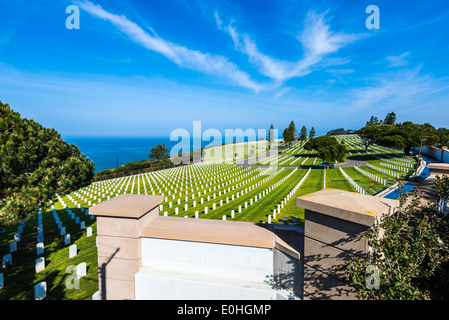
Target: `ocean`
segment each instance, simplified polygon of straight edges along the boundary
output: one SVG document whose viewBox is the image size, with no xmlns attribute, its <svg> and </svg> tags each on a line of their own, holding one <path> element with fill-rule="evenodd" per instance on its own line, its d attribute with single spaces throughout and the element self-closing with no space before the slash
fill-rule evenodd
<svg viewBox="0 0 449 320">
<path fill-rule="evenodd" d="M 130 162 L 140 161 L 145 159 L 149 160 L 148 154 L 150 153 L 151 148 L 159 144 L 164 144 L 168 148 L 170 153 L 171 149 L 181 141 L 180 137 L 178 141 L 171 141 L 169 137 L 101 137 L 71 136 L 62 138 L 69 143 L 77 145 L 85 156 L 95 163 L 95 173 L 105 169 L 112 169 Z M 225 142 L 225 136 L 222 142 L 218 141 L 202 141 L 198 138 L 196 139 L 190 138 L 190 151 L 193 151 L 193 143 L 196 147 L 201 143 L 201 148 L 211 145 L 219 145 Z M 244 141 L 256 141 L 256 137 L 248 137 Z M 187 148 L 187 143 L 183 143 L 182 147 Z"/>
</svg>

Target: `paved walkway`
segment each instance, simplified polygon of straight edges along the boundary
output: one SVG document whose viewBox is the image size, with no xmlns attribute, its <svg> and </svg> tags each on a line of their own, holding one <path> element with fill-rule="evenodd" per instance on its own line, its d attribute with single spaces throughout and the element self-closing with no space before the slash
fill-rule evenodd
<svg viewBox="0 0 449 320">
<path fill-rule="evenodd" d="M 269 151 L 250 158 L 242 160 L 235 161 L 234 164 L 245 167 L 264 169 L 270 168 L 269 166 L 255 165 L 251 164 L 257 161 L 257 162 L 263 159 L 275 155 L 270 155 Z M 366 165 L 369 163 L 366 161 L 349 159 L 345 159 L 345 163 L 336 165 L 335 168 L 341 167 L 343 168 L 348 167 L 361 166 Z M 306 169 L 315 167 L 310 165 L 308 166 L 276 166 L 273 168 L 296 169 Z M 291 155 L 284 155 L 280 154 L 278 158 L 285 157 L 294 157 Z"/>
</svg>

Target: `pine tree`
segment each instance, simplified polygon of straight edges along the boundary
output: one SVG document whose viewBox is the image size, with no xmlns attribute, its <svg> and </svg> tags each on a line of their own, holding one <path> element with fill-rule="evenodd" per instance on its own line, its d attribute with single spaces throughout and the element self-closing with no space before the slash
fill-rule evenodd
<svg viewBox="0 0 449 320">
<path fill-rule="evenodd" d="M 306 140 L 307 138 L 307 130 L 305 126 L 303 126 L 301 130 L 299 138 L 301 139 L 299 140 Z"/>
<path fill-rule="evenodd" d="M 296 136 L 298 132 L 297 131 L 296 126 L 294 122 L 295 121 L 291 121 L 291 122 L 289 126 L 290 127 L 288 127 L 291 132 L 293 136 Z"/>
<path fill-rule="evenodd" d="M 312 129 L 310 131 L 309 137 L 312 138 L 314 138 L 316 133 L 314 127 L 312 127 Z"/>
<path fill-rule="evenodd" d="M 93 177 L 94 163 L 80 153 L 80 149 L 75 145 L 65 142 L 57 131 L 44 127 L 35 121 L 24 118 L 17 112 L 13 111 L 8 104 L 0 103 L 0 226 L 15 222 L 35 213 L 41 208 L 45 210 L 48 206 L 48 201 L 54 198 L 56 193 L 64 195 L 90 184 Z"/>
<path fill-rule="evenodd" d="M 385 120 L 384 119 L 383 124 L 390 125 L 395 125 L 396 123 L 396 116 L 394 112 L 392 112 L 387 114 Z"/>
</svg>

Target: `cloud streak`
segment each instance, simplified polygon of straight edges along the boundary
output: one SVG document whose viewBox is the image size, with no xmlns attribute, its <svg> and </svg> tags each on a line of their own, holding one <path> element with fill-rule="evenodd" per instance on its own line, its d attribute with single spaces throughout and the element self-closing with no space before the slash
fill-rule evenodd
<svg viewBox="0 0 449 320">
<path fill-rule="evenodd" d="M 248 56 L 250 62 L 257 67 L 259 72 L 275 81 L 278 85 L 292 78 L 304 76 L 321 67 L 333 65 L 332 60 L 337 64 L 341 63 L 341 59 L 334 60 L 330 59 L 326 60 L 327 56 L 352 43 L 361 38 L 358 35 L 332 32 L 329 25 L 325 19 L 325 14 L 319 14 L 311 10 L 307 16 L 303 31 L 297 36 L 297 40 L 301 42 L 304 50 L 303 57 L 296 61 L 284 61 L 273 58 L 261 52 L 254 41 L 246 34 L 240 34 L 233 25 L 234 21 L 232 19 L 228 26 L 223 27 L 223 23 L 216 11 L 215 16 L 218 29 L 226 31 L 232 39 L 236 50 L 237 50 Z"/>
<path fill-rule="evenodd" d="M 395 72 L 387 72 L 381 73 L 369 80 L 372 84 L 368 86 L 352 90 L 351 95 L 353 99 L 349 109 L 355 111 L 370 108 L 386 109 L 397 108 L 402 105 L 408 108 L 430 101 L 431 98 L 436 98 L 440 94 L 447 99 L 449 88 L 449 84 L 448 79 L 438 79 L 429 74 L 421 74 L 421 66 L 409 69 L 405 69 Z"/>
<path fill-rule="evenodd" d="M 78 1 L 77 4 L 84 10 L 93 16 L 110 22 L 133 41 L 147 49 L 153 51 L 160 53 L 180 67 L 210 75 L 226 78 L 231 82 L 240 86 L 248 88 L 257 92 L 262 88 L 259 84 L 255 83 L 246 72 L 240 70 L 238 66 L 231 62 L 225 56 L 214 55 L 190 49 L 163 39 L 157 36 L 155 32 L 151 35 L 146 32 L 139 26 L 122 15 L 117 15 L 104 10 L 101 6 L 88 1 Z"/>
<path fill-rule="evenodd" d="M 408 64 L 407 57 L 411 54 L 408 52 L 406 52 L 398 56 L 388 56 L 386 59 L 388 60 L 390 67 L 396 67 L 407 66 Z"/>
</svg>

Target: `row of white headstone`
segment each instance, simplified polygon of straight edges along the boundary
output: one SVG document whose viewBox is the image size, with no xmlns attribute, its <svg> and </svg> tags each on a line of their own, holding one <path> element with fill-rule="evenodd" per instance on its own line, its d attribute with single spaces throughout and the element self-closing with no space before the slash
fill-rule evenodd
<svg viewBox="0 0 449 320">
<path fill-rule="evenodd" d="M 21 241 L 20 236 L 23 232 L 23 228 L 26 223 L 22 221 L 18 227 L 18 231 L 14 236 L 14 241 L 10 242 L 10 253 L 3 256 L 3 268 L 6 268 L 8 265 L 12 265 L 12 253 L 17 251 L 17 242 Z M 36 248 L 38 256 L 44 254 L 44 239 L 43 234 L 42 211 L 39 209 L 37 223 L 38 221 L 37 230 L 37 243 Z M 40 300 L 46 297 L 47 289 L 45 280 L 34 286 L 34 296 L 36 300 Z M 58 225 L 58 229 L 60 229 L 60 235 L 64 237 L 64 241 L 65 245 L 70 244 L 70 234 L 66 234 L 65 227 L 63 227 L 58 215 L 57 214 L 55 209 L 53 207 L 52 211 L 55 221 Z M 35 272 L 38 273 L 45 269 L 45 257 L 38 257 L 35 261 Z M 86 275 L 86 263 L 84 262 L 78 265 L 76 270 L 78 279 Z M 77 245 L 74 244 L 69 247 L 69 259 L 77 255 Z M 3 273 L 0 273 L 0 289 L 4 287 L 4 277 Z M 92 227 L 87 227 L 87 237 L 92 236 Z M 81 223 L 81 229 L 84 229 L 84 220 Z M 73 215 L 70 209 L 67 208 L 68 214 Z M 88 214 L 87 210 L 85 214 Z"/>
<path fill-rule="evenodd" d="M 399 178 L 400 176 L 400 174 L 392 171 L 377 167 L 368 163 L 367 165 L 368 167 L 380 172 L 387 174 L 396 178 Z"/>
<path fill-rule="evenodd" d="M 281 213 L 281 211 L 283 208 L 298 190 L 300 186 L 304 183 L 311 171 L 310 167 L 304 176 L 288 193 L 281 201 L 281 203 L 277 205 L 277 209 L 273 209 L 273 216 L 269 215 L 268 218 L 268 223 L 271 223 L 271 218 L 276 219 L 276 215 L 277 213 Z M 296 220 L 295 223 L 297 222 Z"/>
<path fill-rule="evenodd" d="M 167 179 L 167 174 L 163 175 L 159 174 L 160 178 L 155 178 L 158 180 L 155 180 L 151 175 L 151 178 L 156 185 L 156 187 L 158 189 L 154 189 L 160 191 L 157 193 L 162 193 L 163 196 L 164 194 L 162 191 L 165 186 L 166 191 L 169 186 L 173 189 L 173 184 L 170 186 L 172 179 Z M 118 188 L 117 183 L 113 183 L 109 182 L 107 183 L 108 187 L 106 187 L 106 193 L 111 192 L 116 192 L 116 196 L 121 189 L 120 185 Z M 154 186 L 151 186 L 148 178 L 148 174 L 145 174 L 148 182 L 150 191 L 152 191 L 154 195 L 156 193 L 153 191 L 153 187 Z M 104 186 L 99 186 L 97 183 L 96 189 L 100 188 L 103 192 L 105 191 Z M 132 177 L 124 178 L 124 179 L 128 179 L 128 185 L 130 182 Z M 80 189 L 80 192 L 85 193 L 88 191 Z M 126 181 L 127 180 L 123 180 L 121 184 L 122 186 Z M 147 193 L 146 186 L 144 183 L 145 193 Z M 225 171 L 235 170 L 239 170 L 237 169 L 228 169 Z M 134 181 L 136 176 L 133 176 L 132 181 Z M 219 171 L 223 171 L 227 168 L 223 168 Z M 138 191 L 140 188 L 140 184 L 138 184 Z M 187 187 L 187 182 L 185 185 L 186 189 Z M 137 176 L 138 181 L 139 180 L 139 176 Z M 116 187 L 112 187 L 114 184 Z M 114 188 L 111 191 L 110 188 Z M 71 196 L 72 200 L 77 201 L 75 200 L 74 200 Z M 235 166 L 234 166 L 236 168 L 240 168 Z M 85 200 L 87 198 L 84 198 L 84 202 Z M 142 180 L 144 181 L 143 177 Z M 134 185 L 131 186 L 134 187 Z M 158 185 L 161 184 L 160 186 Z"/>
<path fill-rule="evenodd" d="M 339 167 L 339 169 L 343 175 L 351 184 L 357 191 L 358 192 L 362 194 L 367 194 L 367 192 L 360 186 L 350 177 L 347 175 L 341 167 Z"/>
<path fill-rule="evenodd" d="M 64 237 L 64 245 L 70 245 L 70 234 L 66 234 L 66 227 L 62 226 L 62 223 L 55 209 L 53 207 L 52 211 L 54 219 L 57 224 L 60 231 L 60 235 Z M 35 300 L 41 300 L 46 297 L 47 293 L 47 288 L 46 283 L 47 282 L 43 281 L 34 286 L 34 294 Z M 79 279 L 86 275 L 86 269 L 87 271 L 86 263 L 82 262 L 76 266 L 76 275 L 77 279 Z M 35 265 L 35 269 L 36 273 L 37 273 L 45 269 L 45 257 L 40 257 L 36 259 Z M 74 244 L 69 246 L 69 254 L 69 258 L 74 258 L 78 253 L 77 246 L 78 245 Z M 40 241 L 37 245 L 37 254 L 39 255 L 44 252 L 44 243 Z M 88 227 L 86 230 L 88 237 L 92 236 L 92 227 Z M 65 208 L 68 214 L 73 220 L 74 215 L 68 207 Z M 84 229 L 84 221 L 81 221 L 80 225 L 81 229 Z M 40 225 L 42 225 L 42 216 L 40 212 Z M 79 219 L 77 216 L 74 223 L 79 223 Z M 88 214 L 88 211 L 85 211 L 86 215 Z M 38 224 L 39 222 L 39 216 L 38 218 Z"/>
<path fill-rule="evenodd" d="M 392 164 L 394 165 L 403 166 L 404 166 L 408 168 L 413 168 L 414 164 L 414 160 L 410 159 L 399 158 L 395 158 L 385 159 L 385 158 L 381 160 Z"/>
<path fill-rule="evenodd" d="M 235 194 L 231 195 L 231 201 L 233 201 L 237 198 L 265 183 L 276 175 L 281 171 L 275 171 L 273 174 L 251 185 L 249 184 L 253 181 L 263 175 L 260 173 L 244 180 L 237 184 L 233 184 L 236 180 L 236 178 L 226 181 L 228 182 L 220 184 L 218 187 L 224 188 L 218 192 L 218 196 L 222 196 L 221 195 L 222 190 L 224 195 L 227 192 L 231 192 L 237 188 L 241 188 L 243 189 Z M 207 201 L 211 201 L 210 194 L 206 199 L 202 198 L 198 201 L 202 204 Z M 184 206 L 184 211 L 188 211 L 189 205 L 186 203 Z M 160 209 L 161 213 L 164 209 L 164 206 L 165 205 L 161 204 Z M 196 207 L 197 203 L 193 200 L 192 207 Z M 179 213 L 179 209 L 175 207 L 175 214 Z M 216 204 L 212 204 L 212 209 L 215 210 Z M 228 196 L 225 203 L 229 203 L 229 198 Z M 217 198 L 216 197 L 216 193 L 213 194 L 213 199 Z M 223 200 L 221 200 L 220 205 L 221 207 L 223 204 Z M 168 207 L 171 208 L 173 204 L 171 206 L 169 201 Z M 178 199 L 178 205 L 182 202 Z M 186 197 L 185 201 L 188 202 L 188 197 Z M 227 186 L 232 183 L 232 187 Z M 194 194 L 192 194 L 192 199 L 194 198 Z M 243 175 L 242 178 L 246 177 L 246 175 Z M 245 185 L 249 185 L 244 189 Z M 212 191 L 210 187 L 210 193 Z M 226 191 L 226 186 L 228 188 Z"/>
<path fill-rule="evenodd" d="M 373 180 L 381 184 L 385 185 L 387 184 L 387 180 L 379 177 L 378 176 L 371 173 L 367 172 L 366 171 L 362 169 L 357 166 L 354 166 L 354 170 L 355 169 L 364 175 Z"/>
<path fill-rule="evenodd" d="M 408 172 L 409 169 L 405 167 L 400 166 L 391 164 L 389 163 L 380 162 L 381 167 L 382 166 L 387 167 L 394 170 L 399 171 Z M 383 160 L 385 160 L 384 158 Z"/>
<path fill-rule="evenodd" d="M 236 193 L 236 198 L 238 198 L 248 192 L 249 192 L 270 179 L 277 175 L 280 171 L 277 171 L 264 179 Z M 242 182 L 237 185 L 239 187 L 251 181 L 260 176 L 260 174 Z M 261 197 L 265 196 L 266 191 L 264 191 L 255 197 L 254 201 L 257 202 L 257 197 L 261 198 Z M 218 204 L 214 203 L 212 205 L 212 210 L 216 210 Z M 195 218 L 199 218 L 199 211 L 195 211 Z M 204 207 L 204 213 L 207 214 L 208 212 L 208 207 Z M 234 218 L 234 209 L 231 212 L 231 218 Z M 220 206 L 224 206 L 223 200 L 220 200 Z M 175 208 L 175 214 L 179 214 L 178 208 Z M 231 197 L 231 201 L 236 200 L 233 194 Z M 239 206 L 239 213 L 243 212 L 242 211 L 242 206 Z M 229 197 L 226 198 L 226 203 L 230 203 Z M 245 210 L 248 206 L 248 203 L 245 201 Z M 250 199 L 250 205 L 254 204 L 253 203 L 253 199 Z M 184 210 L 187 211 L 188 207 L 186 203 Z M 164 215 L 167 216 L 169 212 L 164 212 Z M 210 196 L 207 197 L 208 201 L 210 201 Z M 226 217 L 227 216 L 223 216 L 225 221 Z M 234 189 L 234 186 L 231 188 Z M 230 188 L 227 190 L 230 191 Z M 189 216 L 184 216 L 187 217 Z"/>
</svg>

